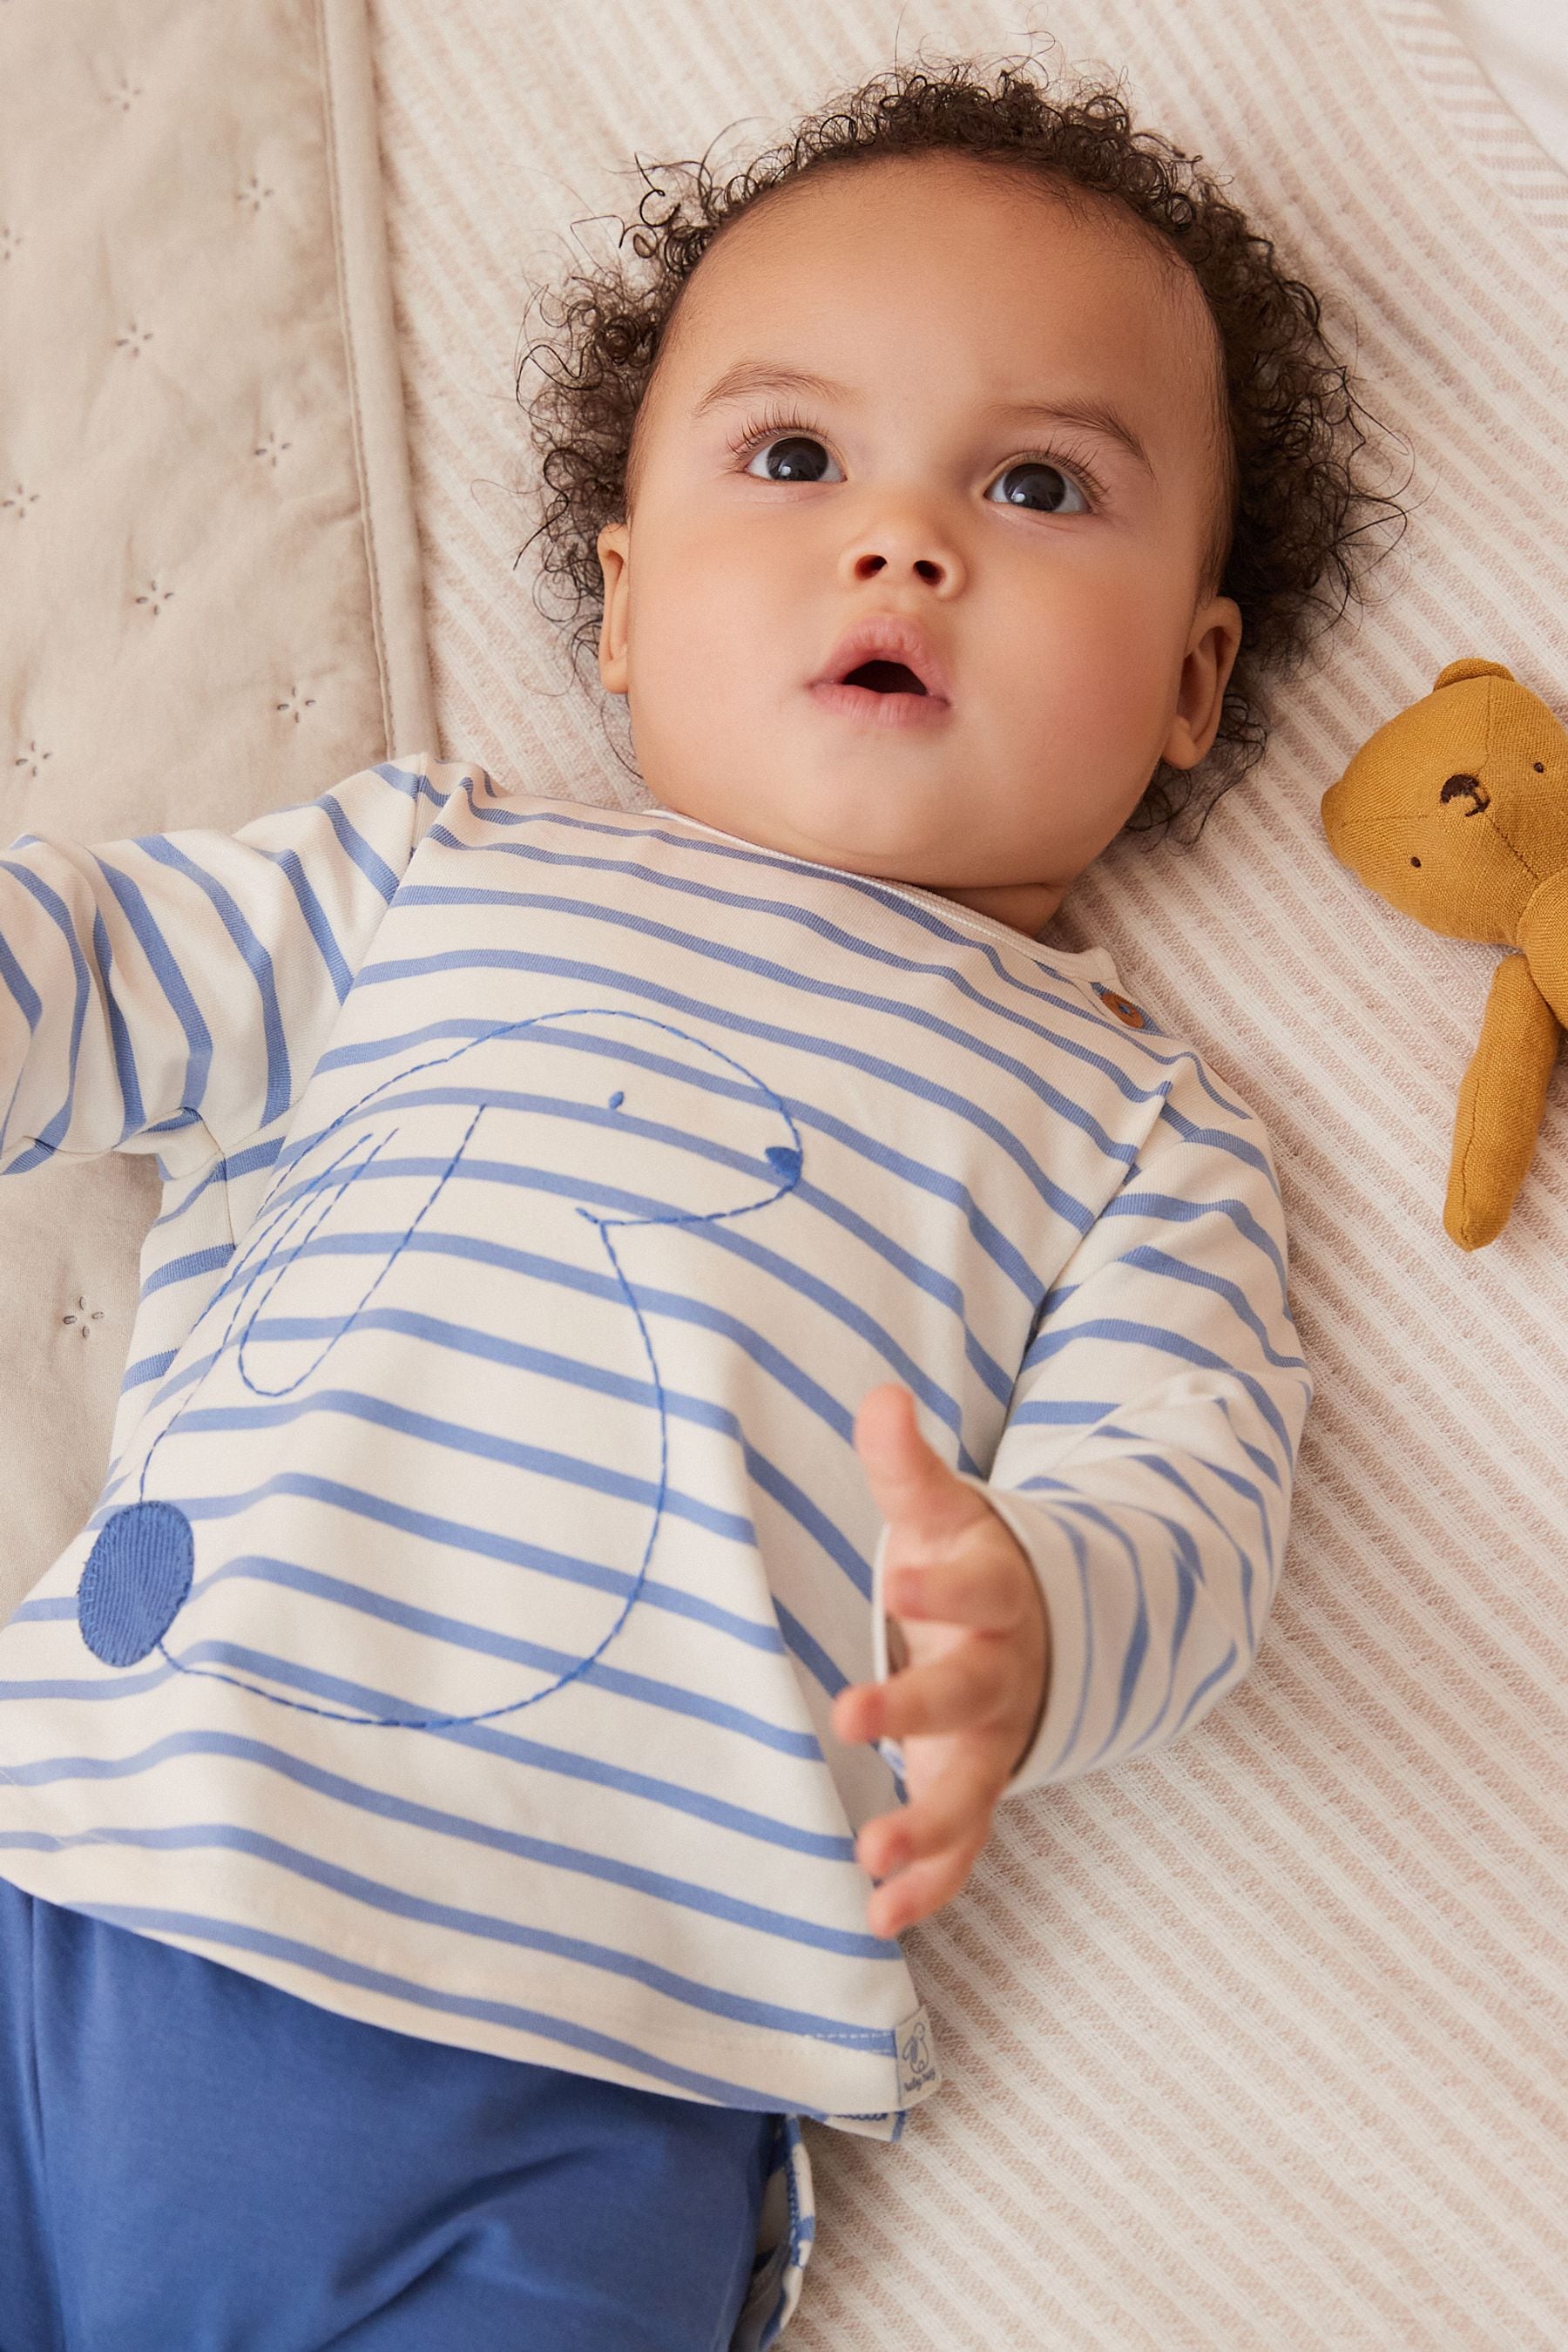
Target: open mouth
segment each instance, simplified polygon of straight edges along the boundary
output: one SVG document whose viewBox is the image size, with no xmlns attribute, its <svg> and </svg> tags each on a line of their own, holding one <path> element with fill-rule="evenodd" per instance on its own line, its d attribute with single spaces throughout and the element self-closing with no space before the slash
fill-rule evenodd
<svg viewBox="0 0 1568 2352">
<path fill-rule="evenodd" d="M 908 694 L 924 696 L 928 690 L 913 671 L 901 662 L 874 658 L 847 672 L 840 683 L 862 688 L 877 694 Z"/>
</svg>

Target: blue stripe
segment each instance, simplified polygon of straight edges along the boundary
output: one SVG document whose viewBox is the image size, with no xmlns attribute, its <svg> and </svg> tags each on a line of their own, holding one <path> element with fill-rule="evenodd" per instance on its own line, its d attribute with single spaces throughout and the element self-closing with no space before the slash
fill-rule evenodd
<svg viewBox="0 0 1568 2352">
<path fill-rule="evenodd" d="M 834 1698 L 847 1685 L 848 1679 L 825 1649 L 775 1594 L 773 1607 L 787 1647 L 806 1665 L 821 1686 Z"/>
<path fill-rule="evenodd" d="M 75 983 L 66 1101 L 39 1129 L 33 1139 L 37 1150 L 17 1159 L 10 1172 L 19 1173 L 51 1154 L 71 1129 L 80 1043 L 89 990 L 89 973 L 68 908 L 53 888 L 26 867 L 14 866 L 7 860 L 0 860 L 0 870 L 11 873 L 50 917 L 65 940 L 72 963 Z"/>
<path fill-rule="evenodd" d="M 377 763 L 370 770 L 397 792 L 413 802 L 416 809 L 421 801 L 428 801 L 436 810 L 441 810 L 454 795 L 453 792 L 437 790 L 424 771 L 405 770 L 393 761 Z M 467 800 L 470 813 L 477 817 L 482 814 L 476 806 L 473 780 L 468 774 L 458 776 L 457 787 Z"/>
<path fill-rule="evenodd" d="M 326 815 L 348 861 L 365 876 L 388 906 L 398 891 L 400 877 L 353 824 L 332 793 L 327 793 L 317 803 Z"/>
<path fill-rule="evenodd" d="M 467 1357 L 510 1367 L 597 1395 L 639 1406 L 651 1406 L 660 1394 L 672 1419 L 721 1434 L 743 1448 L 749 1442 L 734 1412 L 712 1400 L 663 1386 L 657 1393 L 649 1381 L 482 1329 L 411 1309 L 371 1307 L 355 1316 L 355 1329 L 395 1332 Z M 325 1337 L 341 1328 L 341 1317 L 259 1317 L 250 1328 L 256 1341 L 307 1340 Z M 959 1411 L 957 1402 L 919 1372 L 910 1385 L 931 1406 L 935 1417 L 951 1426 Z M 216 1359 L 211 1354 L 190 1366 L 164 1393 L 172 1397 L 180 1387 L 191 1385 Z M 847 1442 L 852 1442 L 852 1420 L 836 1406 L 830 1425 Z M 901 1373 L 906 1360 L 895 1346 L 887 1360 Z"/>
<path fill-rule="evenodd" d="M 1276 1368 L 1307 1371 L 1305 1360 L 1300 1354 L 1283 1355 L 1275 1350 L 1261 1320 L 1238 1284 L 1199 1265 L 1177 1259 L 1153 1244 L 1139 1244 L 1124 1253 L 1119 1263 L 1148 1270 L 1170 1279 L 1184 1282 L 1225 1299 L 1239 1321 L 1253 1334 L 1266 1360 Z"/>
<path fill-rule="evenodd" d="M 272 1119 L 289 1106 L 293 1093 L 288 1044 L 278 998 L 271 956 L 228 891 L 197 862 L 179 848 L 169 835 L 136 836 L 136 845 L 151 859 L 188 878 L 208 898 L 256 984 L 260 1005 L 268 1079 L 261 1123 Z M 237 1034 L 241 1043 L 248 1034 L 248 1024 L 241 1024 Z"/>
<path fill-rule="evenodd" d="M 659 824 L 610 824 L 570 809 L 471 809 L 479 822 L 489 825 L 545 825 L 562 823 L 574 833 L 605 833 L 616 840 L 642 840 L 777 875 L 785 879 L 785 901 L 765 898 L 768 915 L 783 915 L 793 894 L 793 869 L 805 867 L 821 883 L 872 902 L 946 945 L 979 956 L 1008 992 L 1117 1038 L 1122 1049 L 1173 1071 L 1185 1062 L 1215 1108 L 1250 1124 L 1249 1108 L 1225 1097 L 1192 1045 L 1172 1053 L 1158 1048 L 1152 1030 L 1129 1030 L 1104 1011 L 1077 971 L 1087 960 L 1017 936 L 1012 954 L 1034 973 L 1047 973 L 1062 988 L 1077 988 L 1080 994 L 1064 998 L 1019 972 L 991 940 L 942 908 L 936 893 L 915 899 L 907 885 L 889 885 L 870 875 L 853 875 L 834 866 L 817 866 L 809 858 L 792 858 L 736 840 L 711 840 L 704 827 L 693 833 L 669 833 Z M 831 937 L 839 928 L 816 914 L 808 917 L 810 926 Z M 852 923 L 846 935 L 852 949 L 861 943 Z M 979 997 L 995 1013 L 1005 1013 L 1002 1004 Z M 597 862 L 626 870 L 626 861 L 616 859 Z M 678 809 L 669 809 L 665 817 L 682 824 Z M 509 845 L 479 841 L 479 851 Z M 1053 1033 L 1053 1042 L 1068 1046 L 1068 1041 Z"/>
<path fill-rule="evenodd" d="M 1004 1435 L 1016 1429 L 1027 1426 L 1090 1425 L 1121 1408 L 1118 1401 L 1054 1398 L 1029 1396 L 1015 1405 L 1009 1414 Z"/>
<path fill-rule="evenodd" d="M 1152 1451 L 1141 1450 L 1119 1458 L 1141 1462 L 1187 1497 L 1197 1512 L 1214 1527 L 1235 1557 L 1239 1570 L 1246 1637 L 1245 1647 L 1249 1657 L 1257 1649 L 1258 1634 L 1253 1626 L 1252 1602 L 1255 1580 L 1255 1567 L 1249 1553 L 1187 1478 L 1173 1464 Z M 1163 1524 L 1173 1530 L 1178 1523 L 1163 1519 Z M 1207 1577 L 1199 1570 L 1201 1580 L 1207 1586 Z"/>
<path fill-rule="evenodd" d="M 310 933 L 318 948 L 341 1004 L 353 987 L 353 971 L 342 952 L 329 919 L 295 851 L 261 849 L 259 853 L 279 866 L 289 881 Z"/>
<path fill-rule="evenodd" d="M 41 1009 L 41 1001 L 0 931 L 0 976 L 21 1011 L 29 1031 L 29 1047 L 19 1062 L 16 1077 L 0 1127 L 0 1150 L 3 1150 L 28 1064 L 28 1059 Z M 10 870 L 0 860 L 0 871 Z"/>
<path fill-rule="evenodd" d="M 99 854 L 96 860 L 181 1025 L 188 1049 L 183 1108 L 199 1114 L 210 1070 L 213 1045 L 211 1034 L 176 961 L 137 885 Z"/>
<path fill-rule="evenodd" d="M 122 1108 L 121 1141 L 140 1131 L 145 1119 L 132 1041 L 123 1015 L 114 993 L 112 982 L 113 952 L 100 910 L 95 908 L 92 929 L 93 953 L 109 1026 Z"/>
<path fill-rule="evenodd" d="M 7 944 L 4 932 L 0 930 L 0 978 L 4 978 L 26 1020 L 30 1033 L 36 1033 L 42 1006 L 42 999 L 33 988 L 25 971 Z M 16 875 L 18 871 L 8 860 L 0 859 L 0 871 Z"/>
<path fill-rule="evenodd" d="M 193 1278 L 199 1274 L 216 1271 L 228 1265 L 235 1254 L 234 1244 L 215 1244 L 169 1260 L 151 1273 L 142 1286 L 140 1297 L 143 1300 L 157 1291 Z"/>
</svg>

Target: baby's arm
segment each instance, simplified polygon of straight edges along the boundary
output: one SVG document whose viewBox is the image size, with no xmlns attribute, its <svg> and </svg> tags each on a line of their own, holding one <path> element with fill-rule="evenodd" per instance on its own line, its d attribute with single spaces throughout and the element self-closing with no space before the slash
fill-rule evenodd
<svg viewBox="0 0 1568 2352">
<path fill-rule="evenodd" d="M 1081 1241 L 1042 1307 L 988 1479 L 927 1464 L 931 1514 L 958 1521 L 957 1497 L 984 1498 L 989 1513 L 949 1541 L 954 1565 L 924 1572 L 979 1596 L 963 1638 L 948 1623 L 942 1653 L 911 1640 L 908 1669 L 839 1695 L 834 1721 L 845 1738 L 903 1740 L 909 1804 L 861 1829 L 860 1859 L 874 1875 L 892 1868 L 897 1843 L 915 1865 L 907 1895 L 879 1889 L 869 1914 L 874 1932 L 888 1933 L 950 1900 L 984 1843 L 995 1801 L 1158 1748 L 1198 1719 L 1250 1668 L 1279 1577 L 1296 1456 L 1311 1389 L 1286 1302 L 1284 1223 L 1266 1145 L 1256 1121 L 1202 1101 L 1190 1059 L 1120 1192 Z M 1045 1605 L 1047 1664 L 1043 1706 L 1023 1753 L 998 1745 L 997 1724 L 1017 1725 L 1032 1623 L 1019 1599 L 1028 1569 Z M 872 1604 L 881 1612 L 888 1536 L 879 1548 Z"/>
<path fill-rule="evenodd" d="M 232 1148 L 291 1106 L 307 1081 L 413 850 L 450 793 L 475 772 L 447 762 L 426 772 L 414 761 L 360 772 L 315 801 L 268 814 L 230 834 L 194 827 L 88 847 L 25 835 L 0 856 L 0 1174 L 21 1172 L 59 1153 L 86 1157 L 115 1149 L 156 1153 L 176 1131 L 194 1128 L 208 1156 Z M 201 1153 L 180 1155 L 182 1171 L 199 1164 Z"/>
</svg>

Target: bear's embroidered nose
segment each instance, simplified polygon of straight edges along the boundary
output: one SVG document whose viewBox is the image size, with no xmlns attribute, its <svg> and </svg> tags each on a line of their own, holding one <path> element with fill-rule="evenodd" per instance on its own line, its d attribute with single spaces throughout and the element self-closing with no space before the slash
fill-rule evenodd
<svg viewBox="0 0 1568 2352">
<path fill-rule="evenodd" d="M 1464 812 L 1467 816 L 1483 812 L 1489 804 L 1489 796 L 1474 775 L 1459 772 L 1449 776 L 1441 788 L 1440 799 L 1443 805 L 1460 794 L 1470 796 L 1473 804 Z"/>
</svg>

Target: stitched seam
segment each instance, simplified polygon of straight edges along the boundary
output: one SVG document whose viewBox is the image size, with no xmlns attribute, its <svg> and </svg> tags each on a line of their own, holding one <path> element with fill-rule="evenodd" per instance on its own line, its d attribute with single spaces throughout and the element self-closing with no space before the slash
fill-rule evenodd
<svg viewBox="0 0 1568 2352">
<path fill-rule="evenodd" d="M 64 2302 L 53 2231 L 49 2224 L 50 2181 L 47 2142 L 38 2057 L 37 2027 L 41 1975 L 42 1900 L 29 1894 L 23 1895 L 29 1906 L 31 1960 L 29 1990 L 31 2006 L 27 2043 L 28 2081 L 36 2123 L 39 2155 L 39 2221 L 44 2239 L 44 2252 L 52 2292 L 54 2340 L 63 2347 L 65 2340 Z"/>
<path fill-rule="evenodd" d="M 381 585 L 370 508 L 366 457 L 363 446 L 363 404 L 357 360 L 357 315 L 352 307 L 341 186 L 341 146 L 338 134 L 339 86 L 332 70 L 325 18 L 331 0 L 316 0 L 316 26 L 322 89 L 322 111 L 328 191 L 332 226 L 335 267 L 353 427 L 352 435 L 368 580 L 371 622 L 388 758 L 396 752 Z"/>
</svg>

